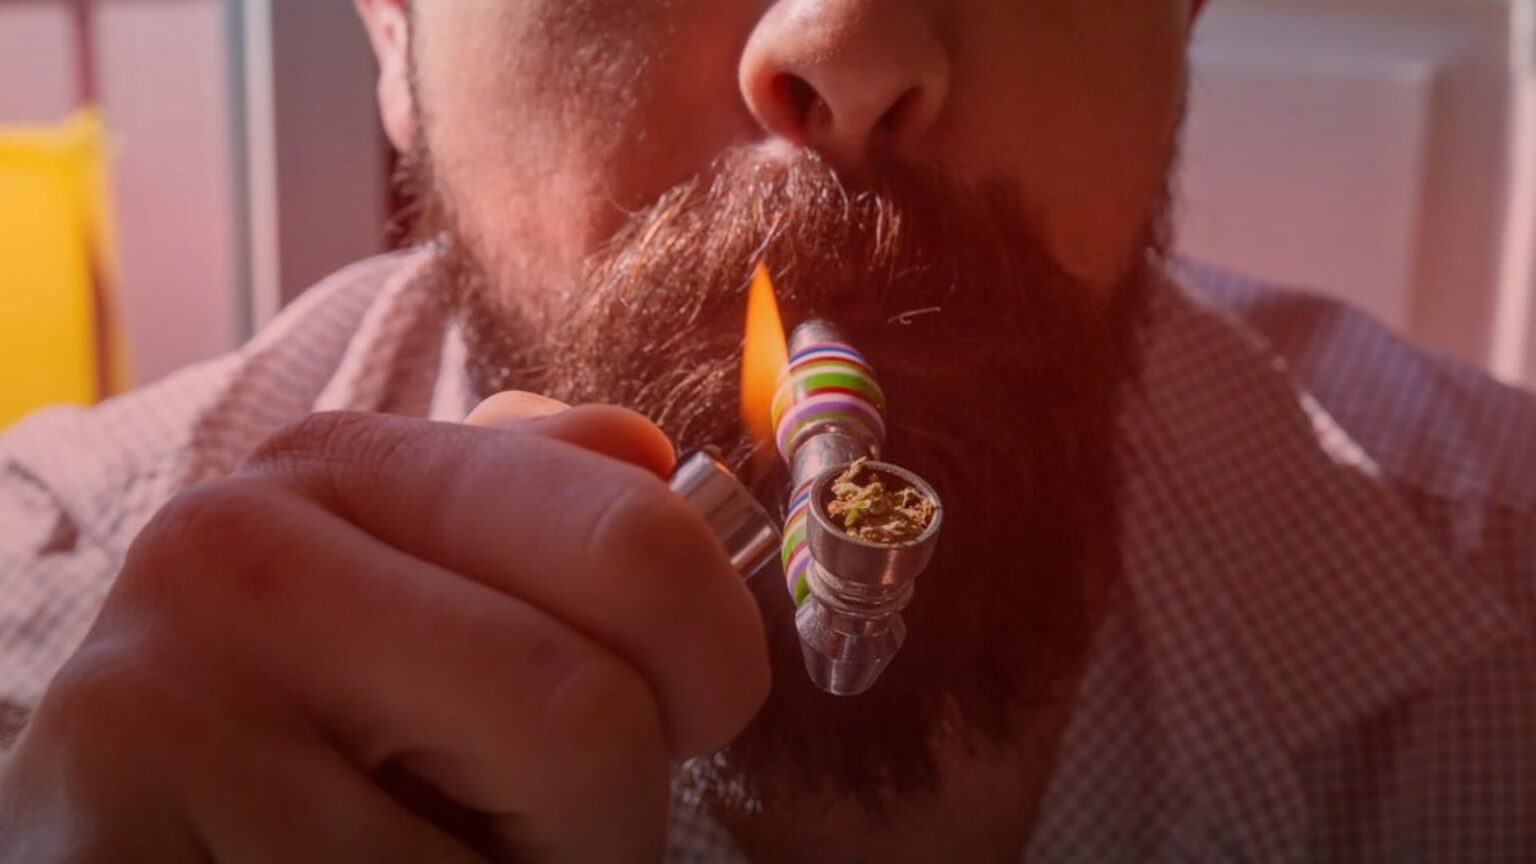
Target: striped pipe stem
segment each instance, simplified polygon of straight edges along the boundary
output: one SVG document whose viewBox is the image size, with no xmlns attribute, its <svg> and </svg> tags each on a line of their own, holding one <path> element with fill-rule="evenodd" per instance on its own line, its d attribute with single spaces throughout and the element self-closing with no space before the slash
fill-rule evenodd
<svg viewBox="0 0 1536 864">
<path fill-rule="evenodd" d="M 772 406 L 772 420 L 779 452 L 791 469 L 795 486 L 785 526 L 781 555 L 787 586 L 798 607 L 809 594 L 808 572 L 812 563 L 807 538 L 811 486 L 825 470 L 851 463 L 858 456 L 877 458 L 885 435 L 885 397 L 865 357 L 845 342 L 830 323 L 814 319 L 801 325 L 791 337 L 789 362 L 781 373 Z"/>
</svg>

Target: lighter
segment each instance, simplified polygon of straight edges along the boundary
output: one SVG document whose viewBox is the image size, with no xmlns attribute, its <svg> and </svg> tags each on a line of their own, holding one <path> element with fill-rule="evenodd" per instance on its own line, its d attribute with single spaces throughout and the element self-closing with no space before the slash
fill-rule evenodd
<svg viewBox="0 0 1536 864">
<path fill-rule="evenodd" d="M 779 545 L 779 531 L 773 519 L 753 495 L 711 451 L 697 451 L 682 458 L 669 483 L 672 490 L 684 498 L 703 519 L 725 549 L 733 566 L 743 578 L 749 577 L 771 561 Z"/>
</svg>

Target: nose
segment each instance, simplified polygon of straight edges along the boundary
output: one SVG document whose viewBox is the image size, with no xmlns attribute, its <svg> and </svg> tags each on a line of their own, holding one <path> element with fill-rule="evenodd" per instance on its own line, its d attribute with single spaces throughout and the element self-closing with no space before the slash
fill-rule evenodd
<svg viewBox="0 0 1536 864">
<path fill-rule="evenodd" d="M 817 150 L 841 167 L 858 167 L 875 147 L 908 152 L 920 142 L 941 116 L 950 84 L 950 56 L 921 0 L 779 0 L 764 14 L 745 47 L 739 75 L 742 94 L 759 124 L 769 133 Z"/>
</svg>

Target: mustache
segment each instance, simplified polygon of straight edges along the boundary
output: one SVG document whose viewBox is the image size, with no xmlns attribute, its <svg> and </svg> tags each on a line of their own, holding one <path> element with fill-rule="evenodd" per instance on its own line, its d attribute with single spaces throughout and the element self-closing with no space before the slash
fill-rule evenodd
<svg viewBox="0 0 1536 864">
<path fill-rule="evenodd" d="M 499 293 L 481 288 L 457 296 L 472 344 L 480 345 L 474 376 L 486 392 L 518 386 L 574 402 L 604 400 L 644 410 L 683 446 L 714 445 L 738 468 L 749 469 L 754 446 L 735 423 L 746 290 L 754 263 L 769 264 L 787 324 L 815 314 L 836 321 L 856 346 L 899 377 L 940 375 L 962 359 L 951 353 L 938 357 L 927 346 L 966 346 L 965 355 L 1011 357 L 1030 352 L 1032 364 L 1081 363 L 1084 357 L 1050 356 L 1064 344 L 1057 336 L 1083 326 L 1084 306 L 1094 295 L 1058 268 L 1018 200 L 1001 184 L 964 187 L 933 168 L 877 158 L 858 178 L 845 178 L 812 151 L 775 159 L 749 149 L 727 153 L 706 171 L 670 190 L 632 218 L 592 257 L 578 282 L 534 293 L 543 299 L 510 306 Z"/>
</svg>

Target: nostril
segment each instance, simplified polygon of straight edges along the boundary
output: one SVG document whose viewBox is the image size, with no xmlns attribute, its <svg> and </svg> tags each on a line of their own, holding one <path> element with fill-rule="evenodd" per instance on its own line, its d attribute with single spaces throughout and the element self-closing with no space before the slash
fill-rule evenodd
<svg viewBox="0 0 1536 864">
<path fill-rule="evenodd" d="M 738 88 L 761 132 L 819 152 L 849 166 L 863 161 L 873 146 L 906 151 L 922 146 L 927 133 L 941 121 L 951 86 L 951 46 L 943 31 L 945 3 L 922 0 L 789 0 L 773 3 L 753 3 L 767 9 L 750 34 L 738 64 Z"/>
<path fill-rule="evenodd" d="M 773 83 L 776 100 L 783 106 L 793 129 L 803 133 L 809 125 L 812 110 L 821 97 L 810 83 L 798 75 L 786 73 L 778 76 Z"/>
</svg>

